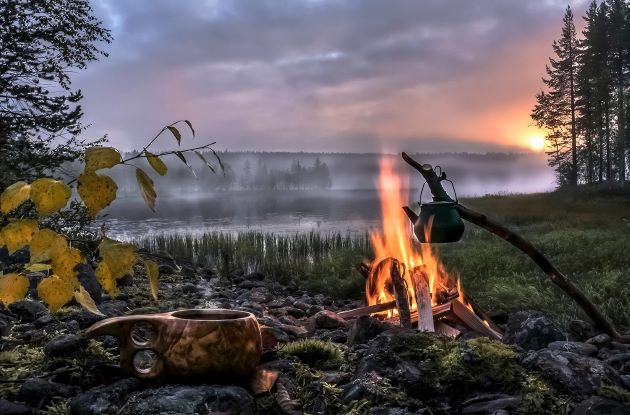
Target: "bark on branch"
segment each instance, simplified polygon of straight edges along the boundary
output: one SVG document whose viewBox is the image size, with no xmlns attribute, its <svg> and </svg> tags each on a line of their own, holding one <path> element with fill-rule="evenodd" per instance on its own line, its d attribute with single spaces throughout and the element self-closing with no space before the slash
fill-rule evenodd
<svg viewBox="0 0 630 415">
<path fill-rule="evenodd" d="M 598 329 L 609 335 L 614 339 L 626 343 L 630 342 L 630 336 L 619 334 L 611 323 L 587 297 L 587 296 L 564 275 L 533 245 L 519 235 L 500 224 L 493 221 L 486 216 L 458 203 L 457 210 L 462 218 L 498 236 L 511 244 L 526 254 L 542 269 L 552 282 L 574 300 Z M 443 173 L 439 177 L 430 165 L 418 163 L 403 151 L 402 156 L 404 160 L 422 174 L 433 195 L 434 200 L 453 201 L 443 188 L 441 182 L 447 176 Z"/>
</svg>

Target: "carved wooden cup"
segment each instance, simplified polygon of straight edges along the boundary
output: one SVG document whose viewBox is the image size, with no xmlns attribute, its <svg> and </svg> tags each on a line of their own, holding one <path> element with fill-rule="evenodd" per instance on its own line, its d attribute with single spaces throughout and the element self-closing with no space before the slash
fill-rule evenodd
<svg viewBox="0 0 630 415">
<path fill-rule="evenodd" d="M 261 332 L 257 320 L 253 314 L 241 311 L 220 309 L 191 309 L 158 314 L 136 315 L 110 318 L 96 323 L 85 332 L 88 337 L 107 335 L 117 336 L 120 341 L 120 361 L 122 369 L 128 373 L 140 378 L 166 377 L 182 380 L 192 380 L 196 379 L 222 381 L 246 377 L 254 372 L 262 352 Z"/>
</svg>

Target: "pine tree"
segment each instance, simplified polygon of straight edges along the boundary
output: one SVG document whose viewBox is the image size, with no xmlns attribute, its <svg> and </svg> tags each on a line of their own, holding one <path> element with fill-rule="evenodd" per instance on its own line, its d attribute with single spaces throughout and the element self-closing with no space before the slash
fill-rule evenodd
<svg viewBox="0 0 630 415">
<path fill-rule="evenodd" d="M 550 58 L 546 71 L 548 78 L 543 78 L 544 83 L 549 91 L 537 94 L 537 102 L 531 115 L 537 126 L 548 131 L 547 139 L 550 149 L 550 163 L 556 170 L 560 183 L 576 186 L 578 178 L 577 135 L 577 90 L 578 46 L 572 11 L 569 5 L 566 10 L 563 20 L 563 26 L 560 39 L 553 42 L 553 48 L 556 58 Z"/>
<path fill-rule="evenodd" d="M 626 178 L 626 161 L 628 145 L 627 112 L 625 103 L 626 99 L 626 88 L 628 72 L 628 68 L 630 61 L 630 52 L 628 44 L 630 27 L 628 20 L 630 14 L 628 6 L 624 0 L 608 0 L 607 5 L 608 9 L 607 20 L 609 52 L 608 59 L 610 66 L 611 78 L 616 110 L 615 118 L 616 130 L 616 160 L 617 173 L 620 181 L 624 182 Z"/>
</svg>

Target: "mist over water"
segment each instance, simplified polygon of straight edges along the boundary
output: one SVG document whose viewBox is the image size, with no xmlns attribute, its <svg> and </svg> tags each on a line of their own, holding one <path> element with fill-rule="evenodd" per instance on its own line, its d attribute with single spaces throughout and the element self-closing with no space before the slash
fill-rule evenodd
<svg viewBox="0 0 630 415">
<path fill-rule="evenodd" d="M 409 205 L 419 201 L 422 178 L 397 155 L 301 153 L 220 153 L 220 157 L 226 169 L 226 175 L 214 174 L 198 160 L 189 157 L 189 162 L 197 175 L 196 179 L 187 167 L 175 159 L 166 159 L 169 170 L 167 176 L 154 178 L 158 195 L 155 214 L 149 210 L 139 195 L 133 174 L 122 166 L 113 170 L 112 175 L 119 184 L 119 198 L 106 210 L 108 232 L 112 237 L 129 240 L 153 234 L 176 233 L 201 234 L 214 231 L 233 232 L 252 230 L 282 234 L 311 231 L 362 234 L 371 229 L 380 227 L 380 206 L 377 187 L 379 157 L 393 157 L 397 172 L 409 185 Z M 555 187 L 553 170 L 548 167 L 543 154 L 414 154 L 414 158 L 420 162 L 440 167 L 454 183 L 458 197 L 470 197 L 501 193 L 525 193 L 549 191 Z M 429 191 L 425 189 L 423 200 L 430 199 Z M 451 186 L 445 182 L 445 188 L 453 196 Z M 141 166 L 151 174 L 150 166 Z"/>
</svg>

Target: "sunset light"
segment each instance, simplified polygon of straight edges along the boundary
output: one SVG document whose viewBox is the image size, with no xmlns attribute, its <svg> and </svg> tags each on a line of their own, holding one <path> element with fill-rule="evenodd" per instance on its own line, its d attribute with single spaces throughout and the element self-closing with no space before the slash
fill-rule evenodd
<svg viewBox="0 0 630 415">
<path fill-rule="evenodd" d="M 543 151 L 545 147 L 545 138 L 543 134 L 539 133 L 537 134 L 531 135 L 529 138 L 529 144 L 533 151 Z"/>
</svg>

